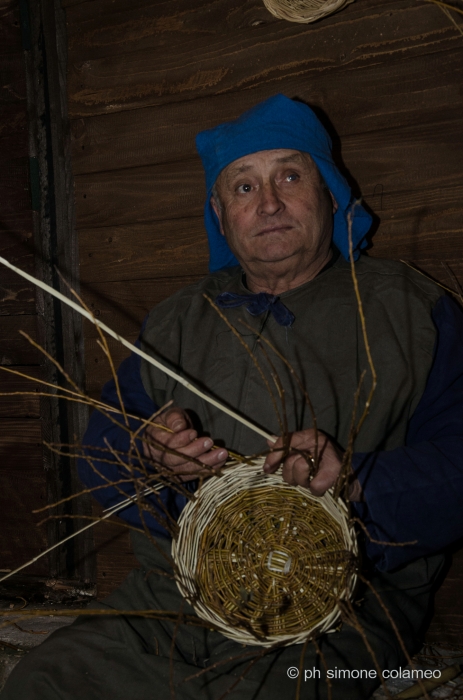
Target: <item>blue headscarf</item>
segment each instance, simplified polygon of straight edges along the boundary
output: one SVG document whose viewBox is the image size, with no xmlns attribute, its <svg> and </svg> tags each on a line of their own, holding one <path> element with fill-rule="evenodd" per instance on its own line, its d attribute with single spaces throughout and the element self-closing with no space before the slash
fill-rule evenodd
<svg viewBox="0 0 463 700">
<path fill-rule="evenodd" d="M 208 236 L 210 252 L 209 268 L 211 272 L 239 263 L 229 248 L 225 238 L 220 232 L 219 222 L 210 202 L 213 187 L 221 171 L 232 162 L 244 156 L 263 150 L 290 149 L 309 153 L 316 164 L 326 184 L 336 200 L 338 208 L 334 216 L 333 241 L 344 257 L 349 260 L 347 214 L 352 210 L 352 234 L 354 258 L 358 258 L 361 249 L 366 246 L 366 237 L 372 222 L 371 216 L 358 204 L 352 209 L 353 199 L 349 185 L 332 160 L 330 137 L 310 107 L 302 103 L 292 100 L 281 94 L 277 94 L 244 113 L 237 119 L 199 133 L 196 138 L 196 145 L 205 169 L 207 194 L 205 208 L 205 224 Z"/>
</svg>

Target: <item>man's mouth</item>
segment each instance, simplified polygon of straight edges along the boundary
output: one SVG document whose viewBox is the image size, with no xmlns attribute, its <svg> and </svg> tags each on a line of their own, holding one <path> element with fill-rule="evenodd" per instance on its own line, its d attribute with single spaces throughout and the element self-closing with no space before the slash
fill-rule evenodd
<svg viewBox="0 0 463 700">
<path fill-rule="evenodd" d="M 271 233 L 278 232 L 284 232 L 289 230 L 293 228 L 291 225 L 287 224 L 282 224 L 280 225 L 276 225 L 267 227 L 263 229 L 256 234 L 258 236 Z"/>
</svg>

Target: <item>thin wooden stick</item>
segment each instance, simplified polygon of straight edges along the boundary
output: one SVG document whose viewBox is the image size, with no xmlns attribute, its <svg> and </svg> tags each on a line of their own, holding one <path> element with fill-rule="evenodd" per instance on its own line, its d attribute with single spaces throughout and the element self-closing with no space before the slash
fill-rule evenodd
<svg viewBox="0 0 463 700">
<path fill-rule="evenodd" d="M 202 392 L 196 387 L 185 379 L 122 337 L 110 328 L 95 318 L 90 313 L 58 291 L 41 281 L 16 267 L 4 258 L 0 256 L 0 262 L 7 267 L 61 301 L 76 311 L 102 330 L 149 363 L 177 381 L 193 393 L 199 396 L 204 400 L 230 416 L 256 433 L 269 440 L 274 441 L 273 436 L 268 433 L 206 394 Z"/>
<path fill-rule="evenodd" d="M 463 15 L 463 10 L 447 3 L 443 2 L 439 0 L 426 0 L 424 1 L 430 2 L 439 6 L 450 9 L 458 13 Z"/>
<path fill-rule="evenodd" d="M 20 571 L 34 563 L 57 547 L 92 527 L 96 524 L 106 519 L 126 507 L 131 503 L 136 503 L 136 501 L 133 497 L 127 499 L 121 503 L 119 503 L 107 510 L 106 514 L 97 520 L 93 521 L 76 532 L 61 540 L 42 552 L 38 555 L 24 564 L 13 570 L 8 573 L 0 579 L 0 583 L 14 575 Z M 144 495 L 148 493 L 157 491 L 164 487 L 164 484 L 160 484 L 149 488 L 147 488 L 143 494 Z"/>
</svg>

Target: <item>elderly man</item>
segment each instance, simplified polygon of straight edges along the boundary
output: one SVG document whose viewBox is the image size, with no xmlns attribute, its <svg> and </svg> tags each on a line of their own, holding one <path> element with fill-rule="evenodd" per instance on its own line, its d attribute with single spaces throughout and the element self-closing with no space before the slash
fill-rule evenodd
<svg viewBox="0 0 463 700">
<path fill-rule="evenodd" d="M 277 436 L 280 426 L 254 362 L 204 296 L 212 297 L 253 353 L 260 335 L 270 341 L 297 372 L 313 404 L 320 431 L 318 473 L 310 480 L 309 465 L 300 452 L 283 452 L 281 436 L 268 455 L 263 470 L 273 473 L 281 466 L 284 479 L 321 495 L 336 482 L 350 430 L 355 393 L 362 373 L 368 366 L 348 260 L 348 217 L 350 213 L 356 270 L 378 382 L 371 409 L 356 443 L 350 496 L 369 536 L 365 539 L 370 583 L 356 606 L 357 627 L 346 624 L 318 641 L 318 648 L 294 645 L 253 658 L 260 649 L 244 648 L 215 631 L 130 615 L 80 619 L 69 628 L 56 633 L 26 659 L 12 675 L 1 700 L 81 699 L 167 698 L 174 690 L 176 698 L 279 700 L 297 693 L 289 668 L 310 669 L 303 677 L 299 697 L 365 700 L 379 683 L 377 669 L 397 669 L 418 646 L 425 626 L 432 588 L 443 561 L 438 550 L 463 534 L 461 509 L 463 426 L 461 410 L 463 388 L 461 350 L 463 323 L 460 311 L 435 284 L 402 265 L 359 256 L 372 219 L 360 206 L 353 207 L 350 189 L 332 161 L 329 137 L 309 107 L 278 94 L 234 121 L 198 135 L 197 145 L 206 170 L 207 194 L 205 217 L 211 252 L 211 276 L 160 303 L 149 315 L 141 334 L 141 346 L 219 400 Z M 210 470 L 224 465 L 228 449 L 246 455 L 269 450 L 267 442 L 134 354 L 118 369 L 120 387 L 128 412 L 146 418 L 170 400 L 174 404 L 159 418 L 169 430 L 146 429 L 145 456 L 177 475 L 190 490 L 196 488 L 197 461 Z M 168 575 L 169 540 L 152 513 L 146 512 L 142 520 L 156 538 L 158 549 L 140 532 L 133 532 L 134 550 L 142 566 L 102 605 L 107 611 L 155 609 L 193 614 Z M 108 445 L 122 453 L 129 451 L 128 433 L 95 411 L 85 438 L 90 463 L 81 462 L 81 476 L 105 507 L 120 501 L 120 487 L 100 487 L 123 478 L 123 470 L 102 460 Z M 311 413 L 288 365 L 272 356 L 284 393 L 292 448 L 314 453 L 315 440 Z M 185 494 L 165 488 L 161 493 L 163 508 L 176 518 L 186 503 Z M 130 505 L 121 514 L 133 527 L 142 527 L 139 510 Z M 114 381 L 105 386 L 103 400 L 119 405 Z M 399 547 L 387 546 L 380 541 L 413 544 Z M 365 401 L 369 387 L 364 384 L 359 401 Z"/>
</svg>

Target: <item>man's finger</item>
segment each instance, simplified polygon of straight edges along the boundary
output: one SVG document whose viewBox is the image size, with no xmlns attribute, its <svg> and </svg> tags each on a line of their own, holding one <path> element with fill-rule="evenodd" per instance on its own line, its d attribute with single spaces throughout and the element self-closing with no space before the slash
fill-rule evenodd
<svg viewBox="0 0 463 700">
<path fill-rule="evenodd" d="M 190 458 L 199 459 L 205 455 L 210 450 L 213 445 L 213 441 L 209 438 L 197 438 L 181 448 L 180 452 L 182 456 L 170 454 L 166 451 L 161 461 L 167 466 L 172 467 L 187 463 Z M 171 449 L 177 449 L 169 443 L 165 446 Z"/>
<path fill-rule="evenodd" d="M 284 452 L 283 440 L 280 436 L 276 442 L 267 441 L 272 450 L 266 457 L 263 467 L 264 472 L 269 473 L 275 473 L 278 469 L 282 460 Z"/>
<path fill-rule="evenodd" d="M 191 427 L 191 423 L 188 416 L 184 410 L 177 407 L 173 407 L 165 412 L 162 417 L 167 427 L 176 432 L 180 432 L 187 429 Z"/>
<path fill-rule="evenodd" d="M 310 483 L 309 487 L 312 493 L 316 496 L 321 496 L 330 488 L 335 484 L 340 472 L 341 464 L 336 464 L 326 464 L 320 467 L 319 471 Z"/>
<path fill-rule="evenodd" d="M 166 464 L 165 466 L 170 469 L 176 474 L 181 477 L 183 481 L 191 480 L 196 478 L 201 475 L 210 475 L 210 471 L 211 469 L 215 470 L 223 466 L 227 460 L 228 452 L 222 448 L 211 450 L 197 459 L 202 463 L 203 468 L 198 465 L 188 461 L 184 461 L 179 464 L 174 465 Z"/>
</svg>

